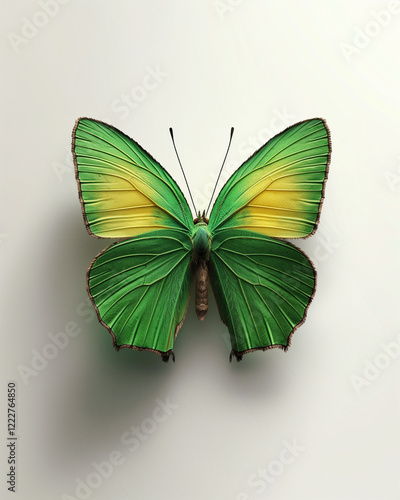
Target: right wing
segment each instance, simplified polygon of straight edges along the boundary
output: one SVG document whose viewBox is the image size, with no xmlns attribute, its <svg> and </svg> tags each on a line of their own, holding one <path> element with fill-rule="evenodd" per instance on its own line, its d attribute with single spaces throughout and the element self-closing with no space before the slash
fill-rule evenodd
<svg viewBox="0 0 400 500">
<path fill-rule="evenodd" d="M 212 240 L 210 263 L 211 282 L 222 320 L 228 327 L 232 345 L 232 353 L 239 361 L 244 353 L 256 350 L 264 350 L 275 347 L 279 347 L 285 350 L 289 347 L 291 336 L 296 329 L 304 321 L 315 290 L 316 273 L 311 263 L 304 253 L 292 244 L 253 232 L 234 229 L 230 231 L 220 231 Z"/>
<path fill-rule="evenodd" d="M 214 235 L 221 230 L 244 229 L 279 238 L 303 238 L 313 233 L 317 227 L 324 191 L 330 157 L 330 146 L 329 131 L 323 119 L 316 118 L 297 123 L 275 136 L 250 157 L 228 180 L 217 197 L 210 215 L 209 228 Z"/>
</svg>

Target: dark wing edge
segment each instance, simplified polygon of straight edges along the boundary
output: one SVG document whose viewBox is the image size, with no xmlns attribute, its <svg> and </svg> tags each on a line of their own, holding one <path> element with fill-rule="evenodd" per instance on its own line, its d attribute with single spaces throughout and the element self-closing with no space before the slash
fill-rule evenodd
<svg viewBox="0 0 400 500">
<path fill-rule="evenodd" d="M 325 172 L 325 176 L 322 187 L 321 196 L 321 200 L 319 206 L 318 213 L 315 221 L 314 228 L 311 233 L 303 237 L 297 239 L 306 239 L 314 235 L 318 228 L 319 223 L 321 215 L 322 207 L 325 197 L 326 184 L 327 182 L 330 166 L 331 161 L 332 149 L 331 133 L 329 128 L 325 119 L 320 117 L 315 118 L 321 120 L 325 128 L 327 133 L 328 145 L 329 151 L 328 151 L 326 168 Z M 313 265 L 311 261 L 309 262 Z M 316 272 L 314 268 L 315 274 Z"/>
<path fill-rule="evenodd" d="M 85 209 L 85 204 L 83 198 L 81 184 L 79 177 L 79 168 L 77 160 L 75 151 L 76 139 L 76 132 L 80 122 L 82 119 L 86 119 L 93 120 L 93 119 L 86 117 L 79 117 L 75 122 L 72 133 L 72 137 L 71 150 L 73 159 L 75 179 L 77 183 L 78 189 L 78 195 L 81 207 L 81 211 L 83 216 L 86 229 L 90 235 L 97 239 L 106 239 L 102 237 L 95 234 L 91 231 L 89 222 L 88 221 Z"/>
</svg>

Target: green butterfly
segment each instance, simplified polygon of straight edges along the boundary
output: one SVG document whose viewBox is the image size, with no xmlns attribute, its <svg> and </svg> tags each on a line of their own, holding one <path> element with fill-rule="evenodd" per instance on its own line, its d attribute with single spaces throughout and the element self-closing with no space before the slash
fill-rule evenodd
<svg viewBox="0 0 400 500">
<path fill-rule="evenodd" d="M 330 135 L 324 120 L 317 118 L 297 123 L 275 136 L 244 162 L 225 184 L 214 203 L 209 219 L 204 214 L 193 220 L 189 206 L 181 190 L 166 170 L 137 143 L 115 128 L 96 120 L 82 118 L 77 120 L 73 131 L 72 148 L 83 214 L 88 232 L 95 237 L 125 239 L 111 245 L 94 259 L 87 273 L 87 288 L 99 320 L 110 332 L 117 350 L 123 347 L 157 352 L 165 362 L 172 356 L 174 361 L 173 342 L 184 320 L 193 281 L 196 281 L 196 310 L 199 318 L 204 320 L 207 310 L 207 281 L 209 276 L 222 320 L 228 326 L 232 347 L 231 358 L 241 360 L 244 353 L 278 347 L 287 350 L 293 333 L 305 320 L 307 310 L 315 292 L 316 271 L 304 252 L 281 238 L 304 238 L 313 234 L 317 228 L 330 156 Z"/>
</svg>

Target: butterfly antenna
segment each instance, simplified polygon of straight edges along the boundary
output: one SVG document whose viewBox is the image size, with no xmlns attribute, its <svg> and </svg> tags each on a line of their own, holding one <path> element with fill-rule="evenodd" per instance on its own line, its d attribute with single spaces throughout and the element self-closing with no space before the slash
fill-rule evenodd
<svg viewBox="0 0 400 500">
<path fill-rule="evenodd" d="M 232 126 L 230 133 L 230 137 L 226 153 L 221 167 L 216 181 L 208 207 L 206 211 L 206 215 L 207 214 L 210 208 L 212 200 L 214 196 L 223 168 L 229 151 L 231 144 L 234 131 L 234 129 Z"/>
<path fill-rule="evenodd" d="M 190 198 L 192 202 L 195 212 L 196 215 L 197 213 L 196 207 L 195 205 L 186 176 L 179 157 L 175 143 L 174 139 L 173 132 L 172 128 L 169 128 L 169 130 L 171 137 L 172 141 L 176 154 L 181 170 L 183 174 L 184 179 L 189 192 Z"/>
</svg>

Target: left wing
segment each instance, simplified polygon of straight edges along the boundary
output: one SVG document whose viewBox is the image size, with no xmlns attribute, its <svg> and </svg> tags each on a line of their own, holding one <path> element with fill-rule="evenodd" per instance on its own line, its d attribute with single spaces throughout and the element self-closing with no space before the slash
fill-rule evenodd
<svg viewBox="0 0 400 500">
<path fill-rule="evenodd" d="M 192 276 L 191 265 L 192 247 L 190 237 L 177 230 L 159 230 L 114 244 L 99 254 L 88 269 L 88 291 L 100 321 L 111 333 L 115 348 L 127 347 L 155 351 L 166 361 L 172 351 L 174 339 L 183 321 L 189 299 Z"/>
<path fill-rule="evenodd" d="M 275 347 L 279 347 L 285 350 L 289 347 L 291 336 L 295 330 L 304 320 L 315 290 L 316 274 L 311 263 L 304 253 L 292 244 L 249 231 L 232 229 L 231 231 L 219 231 L 212 241 L 210 264 L 211 282 L 222 320 L 228 326 L 232 345 L 232 352 L 239 361 L 244 353 L 259 349 L 264 350 Z"/>
<path fill-rule="evenodd" d="M 72 150 L 82 209 L 87 229 L 93 236 L 109 238 L 124 238 L 163 228 L 179 229 L 187 232 L 193 230 L 193 222 L 190 210 L 185 197 L 176 183 L 164 168 L 137 143 L 117 129 L 100 121 L 87 118 L 80 118 L 75 125 L 72 138 Z"/>
</svg>

